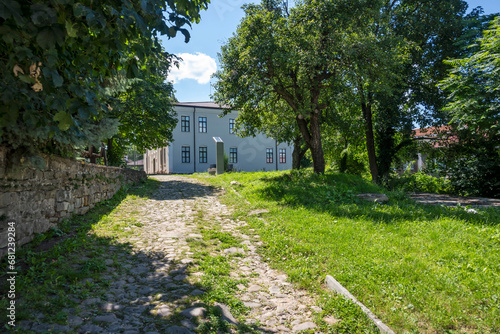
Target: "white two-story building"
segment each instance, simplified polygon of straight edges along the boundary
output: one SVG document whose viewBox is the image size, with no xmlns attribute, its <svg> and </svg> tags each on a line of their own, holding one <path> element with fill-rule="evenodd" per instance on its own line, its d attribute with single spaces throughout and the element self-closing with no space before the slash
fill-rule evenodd
<svg viewBox="0 0 500 334">
<path fill-rule="evenodd" d="M 235 135 L 234 130 L 235 122 L 238 112 L 234 111 L 220 118 L 222 110 L 218 105 L 212 102 L 191 102 L 189 103 L 178 103 L 175 107 L 179 121 L 173 132 L 173 141 L 169 146 L 147 151 L 144 155 L 144 169 L 147 174 L 188 173 L 205 172 L 216 163 L 215 144 L 214 137 L 220 137 L 224 143 L 224 151 L 235 171 L 262 171 L 287 170 L 292 168 L 292 149 L 287 143 L 279 143 L 275 140 L 262 135 L 251 137 L 242 138 Z"/>
</svg>

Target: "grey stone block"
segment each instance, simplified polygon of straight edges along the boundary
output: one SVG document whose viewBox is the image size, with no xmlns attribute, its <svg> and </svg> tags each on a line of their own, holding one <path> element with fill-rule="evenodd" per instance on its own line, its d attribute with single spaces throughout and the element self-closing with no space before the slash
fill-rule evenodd
<svg viewBox="0 0 500 334">
<path fill-rule="evenodd" d="M 66 211 L 68 210 L 70 205 L 69 202 L 60 202 L 56 204 L 56 211 Z"/>
<path fill-rule="evenodd" d="M 360 307 L 365 314 L 372 320 L 379 329 L 381 333 L 390 334 L 396 334 L 392 330 L 379 319 L 364 305 L 360 302 L 346 289 L 337 281 L 331 276 L 327 274 L 325 281 L 326 284 L 329 289 L 338 293 L 351 300 Z"/>
<path fill-rule="evenodd" d="M 178 326 L 171 326 L 165 330 L 165 333 L 172 334 L 194 334 L 193 332 L 188 329 L 184 327 Z"/>
<path fill-rule="evenodd" d="M 188 318 L 199 317 L 204 317 L 206 313 L 206 309 L 202 307 L 193 307 L 183 310 L 181 313 L 181 315 Z"/>
</svg>

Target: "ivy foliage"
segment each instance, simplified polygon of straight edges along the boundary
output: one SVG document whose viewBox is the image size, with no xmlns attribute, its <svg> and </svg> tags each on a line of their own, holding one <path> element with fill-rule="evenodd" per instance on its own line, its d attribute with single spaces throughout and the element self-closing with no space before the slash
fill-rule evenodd
<svg viewBox="0 0 500 334">
<path fill-rule="evenodd" d="M 200 11 L 206 8 L 209 0 L 143 0 L 139 1 L 117 0 L 94 1 L 90 0 L 47 0 L 43 1 L 3 0 L 0 4 L 0 33 L 1 37 L 0 64 L 0 136 L 2 144 L 15 148 L 23 146 L 40 148 L 51 145 L 62 149 L 73 146 L 85 146 L 98 143 L 105 138 L 109 138 L 118 131 L 119 117 L 110 117 L 114 106 L 109 105 L 109 88 L 116 84 L 116 79 L 145 78 L 156 70 L 158 63 L 165 60 L 158 38 L 162 35 L 174 38 L 179 32 L 189 41 L 188 25 L 200 20 Z"/>
</svg>

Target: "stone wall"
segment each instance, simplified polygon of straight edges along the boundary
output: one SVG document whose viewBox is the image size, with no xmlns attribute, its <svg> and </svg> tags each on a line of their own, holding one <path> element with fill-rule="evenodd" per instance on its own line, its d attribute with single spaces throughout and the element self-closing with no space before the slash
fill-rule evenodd
<svg viewBox="0 0 500 334">
<path fill-rule="evenodd" d="M 111 198 L 123 185 L 137 182 L 146 177 L 145 173 L 129 169 L 101 166 L 53 156 L 42 156 L 45 161 L 46 168 L 41 170 L 8 166 L 5 148 L 0 147 L 0 258 L 7 252 L 7 222 L 14 220 L 16 228 L 16 242 L 17 246 L 25 244 L 33 239 L 35 233 L 45 232 L 62 220 L 69 217 L 73 214 L 84 214 L 98 203 Z"/>
</svg>

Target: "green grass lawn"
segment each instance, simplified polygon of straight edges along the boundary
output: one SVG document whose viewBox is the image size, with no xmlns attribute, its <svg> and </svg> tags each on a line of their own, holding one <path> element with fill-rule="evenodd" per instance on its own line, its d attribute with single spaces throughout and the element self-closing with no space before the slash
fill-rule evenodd
<svg viewBox="0 0 500 334">
<path fill-rule="evenodd" d="M 214 177 L 198 174 L 193 177 L 226 189 L 224 200 L 235 208 L 235 216 L 248 221 L 250 228 L 260 235 L 265 244 L 260 250 L 273 266 L 286 272 L 292 281 L 310 290 L 321 292 L 326 274 L 334 277 L 397 333 L 500 333 L 500 209 L 477 209 L 477 213 L 468 213 L 466 209 L 415 204 L 403 193 L 386 191 L 358 177 L 332 173 L 317 176 L 309 171 L 230 173 Z M 355 194 L 365 192 L 385 192 L 391 200 L 386 204 L 363 202 Z M 260 216 L 247 216 L 249 211 L 257 208 L 268 208 L 269 212 Z M 342 319 L 342 304 L 338 302 L 336 312 Z M 237 181 L 242 185 L 229 185 L 232 180 Z M 340 321 L 339 328 L 346 326 Z"/>
</svg>

